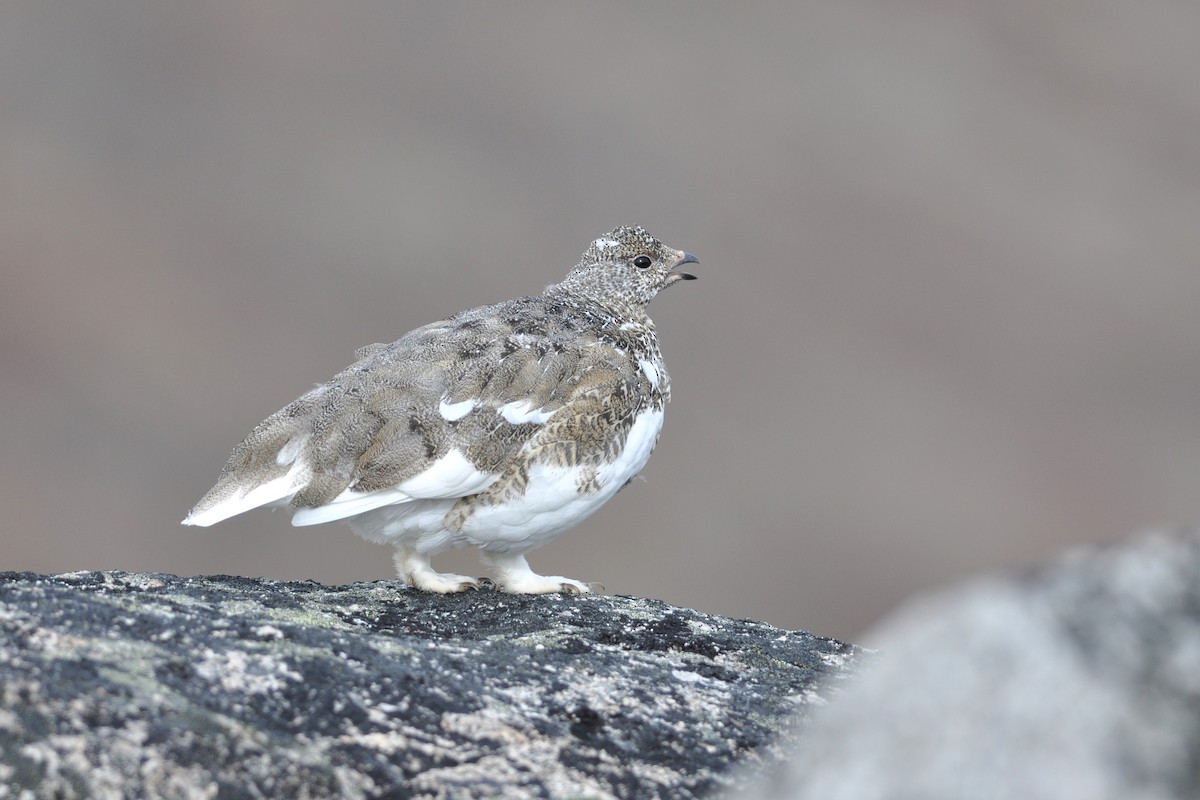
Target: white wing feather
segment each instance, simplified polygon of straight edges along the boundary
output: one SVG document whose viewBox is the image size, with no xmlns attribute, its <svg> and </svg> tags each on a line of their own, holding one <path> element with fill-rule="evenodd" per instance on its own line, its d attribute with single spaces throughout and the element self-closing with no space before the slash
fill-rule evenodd
<svg viewBox="0 0 1200 800">
<path fill-rule="evenodd" d="M 476 469 L 460 450 L 453 448 L 424 471 L 404 481 L 395 488 L 363 493 L 348 489 L 328 503 L 319 507 L 300 509 L 292 517 L 293 526 L 304 526 L 345 519 L 380 507 L 426 499 L 446 499 L 462 497 L 484 490 L 499 477 L 497 473 L 486 473 Z"/>
</svg>

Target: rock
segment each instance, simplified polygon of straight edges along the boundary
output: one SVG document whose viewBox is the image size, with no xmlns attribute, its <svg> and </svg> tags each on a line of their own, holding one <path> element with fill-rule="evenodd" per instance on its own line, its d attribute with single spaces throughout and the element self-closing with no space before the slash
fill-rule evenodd
<svg viewBox="0 0 1200 800">
<path fill-rule="evenodd" d="M 981 580 L 914 605 L 883 625 L 873 640 L 881 652 L 803 731 L 791 765 L 771 790 L 760 786 L 746 798 L 849 800 L 920 798 L 924 800 L 1163 800 L 1200 798 L 1200 536 L 1158 534 L 1137 539 L 1116 549 L 1073 553 L 1045 566 L 1015 575 Z"/>
<path fill-rule="evenodd" d="M 0 797 L 41 798 L 336 798 L 700 797 L 736 784 L 741 766 L 756 769 L 777 764 L 789 739 L 787 719 L 822 702 L 838 679 L 854 669 L 862 651 L 833 640 L 707 615 L 649 600 L 604 596 L 515 596 L 486 591 L 443 597 L 412 592 L 390 582 L 335 587 L 232 577 L 180 578 L 168 575 L 86 572 L 54 576 L 0 572 Z"/>
</svg>

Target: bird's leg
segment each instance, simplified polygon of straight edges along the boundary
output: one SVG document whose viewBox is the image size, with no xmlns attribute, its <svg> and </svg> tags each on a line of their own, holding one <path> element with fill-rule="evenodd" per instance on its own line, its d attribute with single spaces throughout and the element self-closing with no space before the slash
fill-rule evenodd
<svg viewBox="0 0 1200 800">
<path fill-rule="evenodd" d="M 451 573 L 439 573 L 432 569 L 428 555 L 417 552 L 406 546 L 397 546 L 394 559 L 398 574 L 412 588 L 423 591 L 445 594 L 480 588 L 476 580 L 470 577 Z"/>
<path fill-rule="evenodd" d="M 588 585 L 578 581 L 560 576 L 544 576 L 536 573 L 530 568 L 523 554 L 484 552 L 480 556 L 493 573 L 498 588 L 503 592 L 522 594 L 542 594 L 559 592 L 569 594 L 585 594 L 591 591 Z"/>
</svg>

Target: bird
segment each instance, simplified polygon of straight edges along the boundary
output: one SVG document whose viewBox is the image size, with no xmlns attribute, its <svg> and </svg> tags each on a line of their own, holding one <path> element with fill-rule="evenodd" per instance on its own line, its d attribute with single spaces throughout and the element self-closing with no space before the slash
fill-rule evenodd
<svg viewBox="0 0 1200 800">
<path fill-rule="evenodd" d="M 259 507 L 289 507 L 295 527 L 343 520 L 363 539 L 394 546 L 397 575 L 413 590 L 446 594 L 487 587 L 517 594 L 586 594 L 593 586 L 572 578 L 537 574 L 525 555 L 582 522 L 641 473 L 658 441 L 672 388 L 648 305 L 660 291 L 697 276 L 680 268 L 699 261 L 693 254 L 668 247 L 638 226 L 620 226 L 592 241 L 575 267 L 541 293 L 467 310 L 412 330 L 394 342 L 373 344 L 357 350 L 353 364 L 265 419 L 232 451 L 215 484 L 182 521 L 184 525 L 208 526 Z M 441 551 L 477 547 L 490 577 L 478 579 L 434 570 L 430 559 Z"/>
</svg>

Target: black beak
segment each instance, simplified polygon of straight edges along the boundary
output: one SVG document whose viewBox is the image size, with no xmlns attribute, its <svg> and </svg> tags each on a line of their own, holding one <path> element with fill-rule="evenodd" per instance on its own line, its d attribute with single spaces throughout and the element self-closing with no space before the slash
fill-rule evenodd
<svg viewBox="0 0 1200 800">
<path fill-rule="evenodd" d="M 674 280 L 694 280 L 698 277 L 688 272 L 681 271 L 677 268 L 684 264 L 691 263 L 699 263 L 698 257 L 690 253 L 684 252 L 683 257 L 675 266 L 675 269 L 668 273 L 668 277 Z"/>
</svg>

